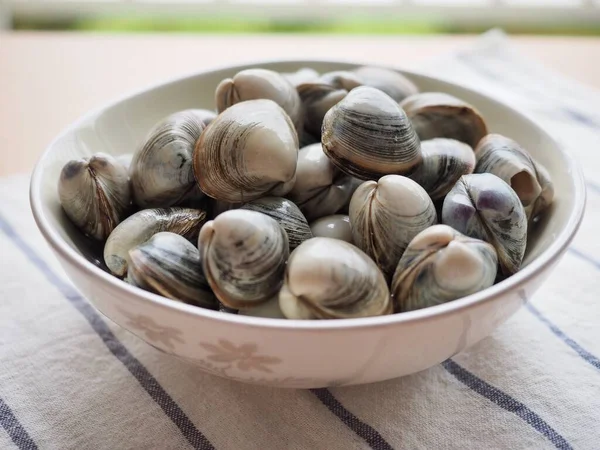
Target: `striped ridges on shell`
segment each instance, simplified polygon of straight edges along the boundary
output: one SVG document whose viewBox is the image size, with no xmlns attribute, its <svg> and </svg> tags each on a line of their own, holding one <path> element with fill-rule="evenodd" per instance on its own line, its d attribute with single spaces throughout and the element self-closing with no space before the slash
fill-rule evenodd
<svg viewBox="0 0 600 450">
<path fill-rule="evenodd" d="M 194 174 L 201 190 L 212 198 L 230 203 L 241 203 L 253 200 L 267 195 L 280 196 L 288 192 L 294 184 L 299 146 L 297 134 L 289 117 L 281 107 L 271 100 L 246 100 L 228 108 L 223 112 L 205 129 L 197 143 L 193 157 Z"/>
<path fill-rule="evenodd" d="M 279 294 L 279 303 L 282 313 L 289 319 L 339 319 L 385 315 L 393 312 L 387 284 L 381 272 L 372 260 L 363 252 L 355 246 L 340 240 L 322 237 L 318 237 L 306 241 L 293 251 L 288 262 L 285 275 L 285 283 Z"/>
<path fill-rule="evenodd" d="M 285 267 L 289 254 L 289 246 L 287 234 L 276 220 L 260 212 L 241 209 L 237 209 L 224 212 L 202 227 L 198 240 L 205 275 L 213 291 L 221 303 L 228 307 L 237 309 L 246 308 L 265 302 L 276 294 L 282 285 Z"/>
<path fill-rule="evenodd" d="M 481 140 L 475 151 L 477 162 L 474 173 L 491 173 L 497 176 L 510 185 L 517 194 L 523 205 L 529 218 L 533 218 L 552 203 L 554 195 L 554 189 L 547 170 L 532 158 L 530 154 L 514 140 L 499 134 L 489 134 Z"/>
<path fill-rule="evenodd" d="M 354 244 L 362 250 L 376 262 L 388 280 L 390 280 L 403 253 L 412 239 L 419 233 L 437 222 L 436 211 L 432 201 L 423 188 L 409 178 L 397 175 L 388 175 L 381 178 L 377 182 L 371 181 L 363 183 L 355 192 L 350 203 L 349 215 L 351 224 Z"/>
<path fill-rule="evenodd" d="M 429 140 L 421 141 L 421 147 L 423 159 L 421 164 L 414 173 L 410 175 L 410 178 L 420 184 L 427 192 L 434 201 L 441 199 L 448 193 L 461 176 L 472 173 L 475 167 L 475 155 L 472 148 L 468 145 L 464 143 L 453 139 L 441 138 L 437 138 Z"/>
<path fill-rule="evenodd" d="M 202 193 L 197 189 L 192 168 L 192 156 L 196 142 L 205 128 L 216 116 L 215 112 L 199 109 L 188 109 L 171 114 L 159 122 L 151 129 L 143 143 L 134 154 L 129 167 L 134 201 L 140 208 L 165 207 L 179 205 L 191 196 L 201 197 Z"/>
<path fill-rule="evenodd" d="M 287 233 L 289 245 L 289 250 L 292 251 L 304 241 L 313 237 L 310 227 L 306 219 L 296 204 L 287 199 L 279 197 L 265 197 L 249 202 L 241 206 L 241 209 L 260 212 L 276 220 L 283 228 Z"/>
<path fill-rule="evenodd" d="M 176 207 L 166 208 L 145 209 L 137 212 L 126 219 L 115 228 L 108 238 L 104 247 L 104 260 L 106 265 L 113 274 L 119 277 L 125 276 L 128 269 L 128 254 L 131 249 L 143 243 L 159 232 L 170 232 L 178 234 L 192 242 L 196 242 L 200 229 L 206 220 L 206 212 L 198 209 Z"/>
<path fill-rule="evenodd" d="M 500 178 L 490 173 L 464 175 L 445 198 L 442 210 L 442 223 L 450 226 L 464 235 L 490 243 L 496 250 L 502 273 L 506 276 L 512 275 L 520 269 L 527 245 L 527 232 L 528 226 L 526 214 L 520 200 L 514 190 Z"/>
<path fill-rule="evenodd" d="M 98 153 L 88 158 L 84 158 L 67 162 L 61 171 L 58 184 L 58 192 L 61 205 L 68 218 L 86 235 L 100 241 L 105 240 L 110 234 L 127 215 L 131 201 L 130 185 L 127 171 L 123 165 L 110 155 L 102 153 Z"/>
<path fill-rule="evenodd" d="M 496 278 L 498 261 L 496 252 L 493 246 L 481 240 L 467 237 L 448 226 L 439 224 L 429 227 L 413 238 L 399 262 L 392 280 L 391 289 L 396 312 L 410 311 L 433 306 L 455 300 L 480 291 L 493 285 Z"/>
<path fill-rule="evenodd" d="M 129 266 L 126 280 L 131 284 L 174 300 L 213 310 L 218 309 L 218 303 L 203 274 L 199 250 L 187 239 L 177 234 L 169 232 L 161 232 L 154 235 L 148 240 L 129 251 Z"/>
<path fill-rule="evenodd" d="M 281 106 L 291 119 L 298 133 L 303 130 L 303 116 L 302 103 L 294 85 L 284 75 L 271 70 L 260 68 L 244 69 L 231 78 L 223 79 L 216 89 L 215 96 L 218 111 L 222 112 L 233 105 L 247 100 L 264 99 L 269 99 Z"/>
<path fill-rule="evenodd" d="M 406 98 L 400 104 L 410 119 L 420 139 L 425 140 L 441 137 L 455 139 L 466 143 L 474 149 L 482 138 L 487 134 L 487 126 L 483 118 L 477 109 L 464 101 L 449 94 L 436 92 L 425 92 L 416 94 Z"/>
<path fill-rule="evenodd" d="M 422 158 L 419 138 L 406 114 L 392 98 L 378 89 L 362 86 L 351 90 L 346 97 L 329 110 L 325 116 L 323 123 L 322 143 L 324 152 L 339 169 L 350 175 L 363 180 L 375 180 L 386 174 L 397 174 L 404 175 L 412 173 L 421 162 Z"/>
</svg>

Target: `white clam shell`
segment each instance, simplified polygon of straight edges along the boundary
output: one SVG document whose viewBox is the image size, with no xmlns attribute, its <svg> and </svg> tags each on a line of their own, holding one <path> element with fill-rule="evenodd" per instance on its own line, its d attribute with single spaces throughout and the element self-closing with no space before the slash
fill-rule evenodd
<svg viewBox="0 0 600 450">
<path fill-rule="evenodd" d="M 205 276 L 219 301 L 231 308 L 247 308 L 265 302 L 277 293 L 282 284 L 285 267 L 289 254 L 288 238 L 284 229 L 272 218 L 262 213 L 240 209 L 225 211 L 212 221 L 208 221 L 200 230 L 199 243 Z"/>
<path fill-rule="evenodd" d="M 517 272 L 520 268 L 525 252 L 527 244 L 527 219 L 525 211 L 516 193 L 508 184 L 498 177 L 489 173 L 465 175 L 461 178 L 445 198 L 442 210 L 442 223 L 450 226 L 464 235 L 485 241 L 493 245 L 496 250 L 500 266 L 504 275 L 508 276 Z"/>
<path fill-rule="evenodd" d="M 388 95 L 396 101 L 400 102 L 405 98 L 419 92 L 418 88 L 410 79 L 398 72 L 384 68 L 373 66 L 362 66 L 353 71 L 363 85 L 379 89 Z"/>
<path fill-rule="evenodd" d="M 280 196 L 289 192 L 294 182 L 299 147 L 297 134 L 288 116 L 282 108 L 271 100 L 250 100 L 235 104 L 224 111 L 205 129 L 197 143 L 193 157 L 193 170 L 201 190 L 212 198 L 231 203 L 237 203 L 249 201 L 268 195 Z"/>
<path fill-rule="evenodd" d="M 385 315 L 392 312 L 388 286 L 381 272 L 372 260 L 358 248 L 341 240 L 318 237 L 306 241 L 292 252 L 287 265 L 284 285 L 279 294 L 279 303 L 282 313 L 289 319 L 336 319 Z"/>
<path fill-rule="evenodd" d="M 410 121 L 405 113 L 393 99 L 378 89 L 362 86 L 354 89 L 342 100 L 326 113 L 323 123 L 322 143 L 324 152 L 339 169 L 350 175 L 363 180 L 376 179 L 387 174 L 408 174 L 414 171 L 421 162 L 420 142 Z"/>
<path fill-rule="evenodd" d="M 371 181 L 363 183 L 355 192 L 350 203 L 349 215 L 352 228 L 353 242 L 376 262 L 389 281 L 401 257 L 409 243 L 417 234 L 437 222 L 437 215 L 432 201 L 424 189 L 415 182 L 405 177 L 397 175 L 388 175 L 381 178 L 377 182 Z"/>
<path fill-rule="evenodd" d="M 312 233 L 314 237 L 324 237 L 338 239 L 353 244 L 352 231 L 350 219 L 348 215 L 337 214 L 323 217 L 311 223 L 310 226 Z"/>
<path fill-rule="evenodd" d="M 528 152 L 512 139 L 498 134 L 489 134 L 481 140 L 475 151 L 477 162 L 474 173 L 492 173 L 508 183 L 518 195 L 529 217 L 537 215 L 552 203 L 554 193 L 554 189 L 547 170 L 533 159 Z"/>
<path fill-rule="evenodd" d="M 128 258 L 129 250 L 145 242 L 157 233 L 166 231 L 178 234 L 191 241 L 195 241 L 202 225 L 206 218 L 206 213 L 201 210 L 188 208 L 172 207 L 141 210 L 126 219 L 115 228 L 108 238 L 104 247 L 104 260 L 106 265 L 114 275 L 121 277 L 126 275 L 128 268 Z"/>
<path fill-rule="evenodd" d="M 453 139 L 441 138 L 436 138 L 429 140 L 421 141 L 421 147 L 423 159 L 421 164 L 414 173 L 410 175 L 410 178 L 420 184 L 434 201 L 441 199 L 449 192 L 461 176 L 472 173 L 475 167 L 475 154 L 472 148 L 468 145 L 464 143 Z"/>
<path fill-rule="evenodd" d="M 144 142 L 134 155 L 130 165 L 131 184 L 135 203 L 141 208 L 164 207 L 178 205 L 190 197 L 199 197 L 203 195 L 197 188 L 192 168 L 192 156 L 196 142 L 205 128 L 217 115 L 209 110 L 190 109 L 174 113 L 163 119 L 152 128 Z"/>
<path fill-rule="evenodd" d="M 313 237 L 310 227 L 306 219 L 296 204 L 287 199 L 279 197 L 264 197 L 241 205 L 241 209 L 260 212 L 276 220 L 279 224 L 286 231 L 288 238 L 290 252 L 306 240 Z"/>
<path fill-rule="evenodd" d="M 324 153 L 321 144 L 317 143 L 300 149 L 298 159 L 295 183 L 287 196 L 296 203 L 309 221 L 328 215 L 335 214 L 348 205 L 355 190 L 363 181 L 347 175 L 339 170 Z"/>
<path fill-rule="evenodd" d="M 315 81 L 319 78 L 319 73 L 315 70 L 311 68 L 301 68 L 295 72 L 283 73 L 281 74 L 285 77 L 296 87 L 302 84 Z"/>
<path fill-rule="evenodd" d="M 331 86 L 338 89 L 342 89 L 348 91 L 348 92 L 357 87 L 361 86 L 363 83 L 361 79 L 355 72 L 351 71 L 346 71 L 343 70 L 339 71 L 334 71 L 325 73 L 320 76 L 319 79 L 320 82 Z"/>
<path fill-rule="evenodd" d="M 419 233 L 410 243 L 399 262 L 392 280 L 391 289 L 396 311 L 401 312 L 414 310 L 437 305 L 461 298 L 492 286 L 496 278 L 498 260 L 494 247 L 483 241 L 467 237 L 446 225 L 435 225 Z"/>
<path fill-rule="evenodd" d="M 218 303 L 203 274 L 200 253 L 194 244 L 185 238 L 177 234 L 169 232 L 161 232 L 154 235 L 145 242 L 130 250 L 127 281 L 136 286 L 174 300 L 210 309 L 218 309 Z"/>
<path fill-rule="evenodd" d="M 290 117 L 298 132 L 302 131 L 303 117 L 303 112 L 300 98 L 294 86 L 286 77 L 279 73 L 271 70 L 259 68 L 241 70 L 234 77 L 223 80 L 216 88 L 215 99 L 218 111 L 222 112 L 233 105 L 247 100 L 268 99 L 278 104 Z"/>
<path fill-rule="evenodd" d="M 104 240 L 126 216 L 131 200 L 130 186 L 127 171 L 115 158 L 107 154 L 98 153 L 88 158 L 70 161 L 62 168 L 58 183 L 59 200 L 64 211 L 69 219 L 86 235 L 98 240 Z"/>
<path fill-rule="evenodd" d="M 427 92 L 413 95 L 403 100 L 400 104 L 412 122 L 415 130 L 422 141 L 439 137 L 454 139 L 464 142 L 474 149 L 482 138 L 487 134 L 487 126 L 480 113 L 471 105 L 451 95 L 437 92 Z"/>
</svg>

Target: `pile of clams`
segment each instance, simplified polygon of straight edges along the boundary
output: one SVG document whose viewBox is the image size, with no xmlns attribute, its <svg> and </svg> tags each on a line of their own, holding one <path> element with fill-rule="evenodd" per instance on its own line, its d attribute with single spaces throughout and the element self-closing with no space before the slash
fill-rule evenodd
<svg viewBox="0 0 600 450">
<path fill-rule="evenodd" d="M 420 92 L 415 84 L 397 71 L 376 67 L 360 67 L 355 70 L 319 73 L 307 67 L 295 73 L 280 73 L 262 68 L 245 69 L 215 86 L 215 108 L 177 111 L 159 121 L 129 154 L 116 158 L 102 152 L 64 165 L 58 183 L 59 198 L 66 217 L 89 239 L 102 245 L 105 269 L 126 283 L 176 301 L 231 314 L 292 319 L 343 319 L 402 313 L 446 303 L 481 291 L 519 271 L 527 248 L 528 235 L 553 202 L 554 190 L 548 171 L 519 144 L 507 136 L 491 133 L 478 109 L 463 100 L 442 92 Z"/>
</svg>

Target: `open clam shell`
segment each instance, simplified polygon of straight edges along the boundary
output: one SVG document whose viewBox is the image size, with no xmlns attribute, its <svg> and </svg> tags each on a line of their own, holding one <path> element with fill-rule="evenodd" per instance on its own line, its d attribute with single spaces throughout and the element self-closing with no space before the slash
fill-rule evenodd
<svg viewBox="0 0 600 450">
<path fill-rule="evenodd" d="M 523 205 L 529 218 L 533 217 L 549 206 L 552 202 L 554 195 L 554 189 L 547 170 L 533 159 L 528 152 L 512 139 L 498 134 L 489 134 L 482 139 L 475 151 L 477 162 L 474 173 L 491 173 L 497 176 L 510 185 L 517 194 Z"/>
<path fill-rule="evenodd" d="M 281 107 L 271 100 L 250 100 L 235 104 L 224 111 L 205 129 L 197 143 L 193 156 L 193 164 L 194 174 L 201 190 L 212 198 L 231 203 L 241 203 L 253 200 L 267 195 L 280 196 L 288 193 L 294 183 L 298 153 L 298 136 L 289 117 Z"/>
<path fill-rule="evenodd" d="M 371 181 L 363 183 L 355 192 L 350 203 L 349 215 L 352 228 L 353 242 L 376 262 L 388 280 L 391 278 L 401 257 L 409 243 L 417 234 L 437 222 L 437 215 L 432 201 L 423 188 L 408 178 L 397 175 L 388 175 L 381 178 L 377 182 Z"/>
<path fill-rule="evenodd" d="M 404 112 L 392 98 L 378 89 L 362 86 L 354 89 L 342 100 L 329 110 L 325 116 L 323 123 L 322 143 L 324 152 L 338 168 L 347 174 L 363 180 L 377 179 L 386 174 L 411 174 L 421 162 L 422 157 L 419 139 L 410 121 Z"/>
<path fill-rule="evenodd" d="M 493 246 L 483 241 L 467 237 L 446 225 L 434 225 L 419 233 L 410 243 L 399 262 L 392 280 L 391 289 L 396 311 L 401 312 L 409 311 L 437 305 L 461 298 L 492 286 L 496 278 L 498 261 L 496 252 Z"/>
<path fill-rule="evenodd" d="M 451 95 L 437 92 L 427 92 L 413 95 L 403 100 L 400 104 L 410 119 L 420 139 L 425 140 L 441 137 L 459 140 L 469 145 L 474 149 L 482 138 L 487 134 L 487 126 L 481 114 L 471 105 Z"/>
<path fill-rule="evenodd" d="M 363 252 L 356 247 L 340 240 L 318 237 L 306 241 L 292 252 L 287 265 L 284 284 L 279 294 L 279 303 L 282 313 L 289 319 L 336 319 L 385 315 L 393 312 L 387 284 L 381 272 L 372 260 Z"/>
<path fill-rule="evenodd" d="M 159 232 L 143 243 L 129 250 L 127 281 L 131 284 L 171 299 L 213 310 L 218 309 L 218 303 L 203 274 L 200 253 L 194 244 L 180 235 L 168 232 Z"/>
<path fill-rule="evenodd" d="M 131 201 L 130 185 L 127 171 L 123 165 L 110 155 L 102 153 L 98 153 L 88 158 L 70 161 L 62 168 L 58 183 L 58 192 L 61 205 L 68 218 L 86 235 L 97 240 L 105 240 L 118 224 L 126 217 Z"/>
<path fill-rule="evenodd" d="M 498 177 L 489 173 L 465 175 L 461 178 L 445 198 L 442 210 L 442 222 L 467 236 L 485 241 L 493 245 L 497 253 L 500 266 L 504 275 L 508 276 L 517 272 L 520 268 L 525 253 L 527 242 L 527 219 L 525 211 L 518 196 L 508 184 Z"/>
<path fill-rule="evenodd" d="M 277 293 L 282 285 L 285 265 L 289 255 L 289 244 L 286 232 L 274 219 L 260 212 L 241 209 L 225 211 L 213 220 L 208 222 L 202 227 L 198 240 L 205 275 L 216 296 L 225 306 L 238 309 L 252 307 L 266 301 Z"/>
<path fill-rule="evenodd" d="M 217 116 L 213 111 L 190 109 L 171 114 L 153 127 L 141 147 L 135 152 L 130 165 L 130 172 L 134 201 L 140 208 L 165 207 L 178 205 L 191 197 L 201 197 L 202 193 L 197 188 L 192 168 L 192 154 L 196 143 L 205 127 Z"/>
<path fill-rule="evenodd" d="M 141 210 L 126 219 L 117 226 L 107 239 L 104 249 L 104 261 L 111 272 L 118 277 L 122 277 L 126 275 L 128 268 L 128 258 L 129 250 L 145 242 L 157 233 L 166 231 L 178 234 L 191 241 L 195 242 L 201 227 L 205 221 L 206 217 L 205 211 L 190 208 L 172 207 Z"/>
</svg>

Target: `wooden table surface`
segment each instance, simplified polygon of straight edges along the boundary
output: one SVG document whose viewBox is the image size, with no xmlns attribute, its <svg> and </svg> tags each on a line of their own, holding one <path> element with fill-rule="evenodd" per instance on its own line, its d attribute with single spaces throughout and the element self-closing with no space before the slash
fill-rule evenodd
<svg viewBox="0 0 600 450">
<path fill-rule="evenodd" d="M 259 36 L 143 35 L 122 35 L 18 32 L 0 34 L 0 176 L 20 172 L 28 172 L 50 141 L 65 127 L 84 113 L 128 92 L 177 76 L 224 64 L 249 62 L 253 60 L 275 58 L 323 58 L 352 59 L 373 63 L 392 64 L 416 70 L 421 62 L 471 43 L 477 36 L 386 37 L 290 36 L 279 35 Z M 600 88 L 600 65 L 597 61 L 600 50 L 600 38 L 526 37 L 513 37 L 514 45 L 524 53 L 577 80 Z"/>
</svg>

